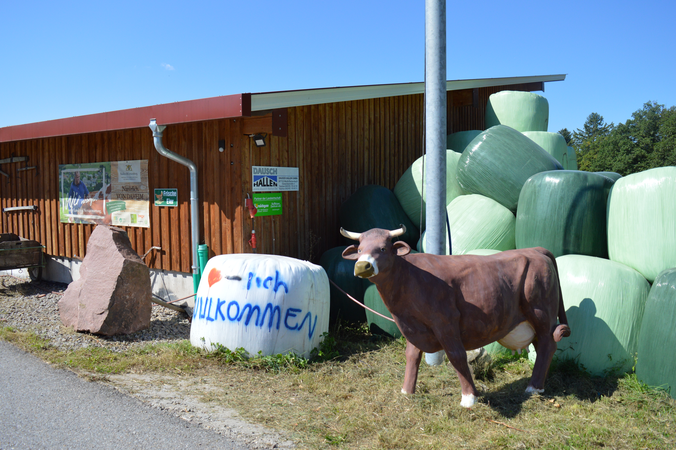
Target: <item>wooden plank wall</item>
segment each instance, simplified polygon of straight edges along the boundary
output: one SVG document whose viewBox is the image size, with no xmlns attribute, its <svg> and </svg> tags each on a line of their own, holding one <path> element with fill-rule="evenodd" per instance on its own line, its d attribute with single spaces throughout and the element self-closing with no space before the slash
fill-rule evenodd
<svg viewBox="0 0 676 450">
<path fill-rule="evenodd" d="M 38 211 L 0 213 L 1 232 L 13 232 L 23 237 L 35 239 L 45 245 L 47 254 L 79 259 L 84 258 L 89 237 L 95 225 L 65 224 L 59 222 L 58 177 L 58 165 L 65 164 L 144 159 L 148 160 L 150 193 L 155 188 L 178 188 L 179 208 L 150 206 L 151 228 L 124 227 L 136 252 L 142 256 L 154 245 L 162 250 L 152 250 L 145 260 L 151 268 L 191 273 L 190 189 L 189 169 L 162 156 L 155 150 L 151 132 L 148 128 L 135 129 L 5 143 L 0 144 L 0 159 L 16 156 L 28 156 L 30 161 L 2 165 L 0 169 L 10 175 L 0 180 L 0 207 L 38 205 Z M 241 228 L 232 225 L 241 220 L 241 195 L 229 195 L 236 189 L 240 191 L 240 123 L 233 125 L 226 119 L 168 126 L 164 133 L 164 144 L 168 149 L 193 161 L 198 166 L 201 236 L 219 252 L 230 253 L 243 250 L 232 246 L 241 238 Z M 236 138 L 221 154 L 218 150 L 218 139 L 227 138 L 229 145 L 231 134 Z M 21 172 L 15 170 L 27 164 L 37 169 Z"/>
<path fill-rule="evenodd" d="M 422 95 L 405 96 L 288 108 L 288 129 L 286 138 L 273 137 L 271 147 L 251 148 L 243 153 L 243 167 L 254 165 L 290 166 L 299 168 L 300 191 L 283 193 L 284 214 L 280 216 L 254 218 L 259 252 L 287 255 L 316 262 L 324 251 L 340 244 L 339 225 L 339 207 L 360 187 L 369 184 L 379 184 L 392 189 L 399 178 L 415 159 L 422 155 L 423 124 L 421 119 L 424 106 Z M 243 186 L 251 186 L 250 170 L 243 174 Z M 244 233 L 248 237 L 253 223 L 247 216 Z"/>
<path fill-rule="evenodd" d="M 210 255 L 253 252 L 248 243 L 252 228 L 256 230 L 259 253 L 278 254 L 317 262 L 323 252 L 342 243 L 338 232 L 340 205 L 359 188 L 368 184 L 378 184 L 391 189 L 406 169 L 423 153 L 424 119 L 424 100 L 422 94 L 287 108 L 287 132 L 281 136 L 272 135 L 272 113 L 249 117 L 170 125 L 165 129 L 163 142 L 168 149 L 193 161 L 198 167 L 201 242 L 209 245 Z M 153 245 L 162 249 L 150 251 L 145 261 L 151 268 L 191 273 L 189 169 L 160 155 L 154 148 L 151 131 L 145 127 L 138 129 L 0 143 L 0 159 L 27 155 L 30 161 L 4 164 L 0 167 L 9 177 L 0 176 L 0 207 L 38 205 L 38 212 L 1 212 L 0 230 L 40 241 L 50 255 L 82 259 L 86 253 L 86 245 L 94 225 L 60 224 L 58 210 L 58 165 L 64 164 L 143 159 L 149 160 L 149 188 L 178 188 L 179 208 L 150 206 L 151 228 L 125 227 L 135 252 L 143 256 Z M 251 194 L 251 165 L 299 167 L 300 191 L 283 193 L 283 215 L 251 219 L 244 205 L 246 196 Z M 531 85 L 487 88 L 449 92 L 448 127 L 450 132 L 483 128 L 485 107 L 489 95 L 504 89 L 535 90 Z M 265 147 L 256 147 L 249 135 L 258 132 L 268 133 Z M 224 152 L 218 150 L 218 140 L 225 140 Z M 37 167 L 20 173 L 15 169 L 27 166 Z"/>
</svg>

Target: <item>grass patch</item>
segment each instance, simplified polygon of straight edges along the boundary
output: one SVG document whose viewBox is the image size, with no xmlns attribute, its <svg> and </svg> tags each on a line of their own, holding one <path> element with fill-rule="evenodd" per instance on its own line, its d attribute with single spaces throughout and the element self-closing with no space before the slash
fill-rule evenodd
<svg viewBox="0 0 676 450">
<path fill-rule="evenodd" d="M 580 370 L 573 361 L 554 360 L 546 385 L 546 395 L 527 396 L 524 392 L 532 371 L 531 363 L 523 356 L 507 356 L 472 364 L 479 393 L 479 403 L 469 410 L 460 407 L 460 386 L 453 369 L 449 365 L 431 367 L 422 362 L 418 382 L 418 394 L 410 396 L 400 395 L 405 363 L 405 341 L 371 335 L 365 326 L 353 327 L 343 326 L 332 333 L 310 361 L 291 354 L 263 357 L 221 347 L 209 352 L 192 347 L 188 341 L 167 345 L 150 345 L 123 353 L 116 353 L 97 348 L 88 348 L 69 353 L 56 351 L 48 342 L 28 333 L 22 333 L 6 328 L 0 330 L 0 337 L 54 364 L 66 366 L 91 375 L 91 379 L 117 373 L 161 372 L 195 377 L 195 383 L 208 382 L 212 386 L 204 400 L 237 409 L 243 417 L 270 427 L 291 432 L 300 448 L 347 449 L 550 448 L 554 449 L 615 448 L 676 448 L 676 402 L 663 391 L 646 386 L 632 374 L 595 378 Z"/>
</svg>

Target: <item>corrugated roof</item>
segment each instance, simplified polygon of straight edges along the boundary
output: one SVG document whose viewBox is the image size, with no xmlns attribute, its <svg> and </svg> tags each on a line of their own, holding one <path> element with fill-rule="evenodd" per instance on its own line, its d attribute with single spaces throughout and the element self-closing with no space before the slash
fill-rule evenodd
<svg viewBox="0 0 676 450">
<path fill-rule="evenodd" d="M 338 102 L 417 94 L 424 93 L 424 83 L 410 83 L 341 87 L 230 95 L 115 111 L 0 128 L 0 142 L 7 142 L 31 139 L 145 127 L 149 124 L 150 118 L 155 118 L 158 124 L 164 125 L 236 117 L 249 116 L 252 111 L 263 111 L 281 108 Z M 447 91 L 496 86 L 565 80 L 565 75 L 537 76 L 459 80 L 447 81 Z"/>
</svg>

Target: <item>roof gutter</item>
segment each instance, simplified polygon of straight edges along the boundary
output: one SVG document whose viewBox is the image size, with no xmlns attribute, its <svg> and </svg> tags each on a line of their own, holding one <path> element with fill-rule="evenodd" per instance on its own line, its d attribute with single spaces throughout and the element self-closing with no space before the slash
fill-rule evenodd
<svg viewBox="0 0 676 450">
<path fill-rule="evenodd" d="M 171 160 L 188 167 L 190 174 L 190 214 L 191 218 L 192 264 L 193 281 L 195 294 L 196 294 L 201 276 L 198 260 L 199 230 L 198 188 L 197 171 L 197 167 L 192 161 L 165 148 L 162 142 L 163 132 L 167 126 L 157 125 L 156 119 L 152 118 L 150 122 L 149 126 L 153 133 L 153 138 L 155 147 L 157 152 Z"/>
</svg>

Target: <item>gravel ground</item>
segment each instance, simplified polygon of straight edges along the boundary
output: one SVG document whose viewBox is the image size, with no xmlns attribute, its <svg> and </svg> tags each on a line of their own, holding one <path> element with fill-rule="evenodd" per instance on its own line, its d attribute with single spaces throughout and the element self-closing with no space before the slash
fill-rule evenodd
<svg viewBox="0 0 676 450">
<path fill-rule="evenodd" d="M 88 347 L 104 347 L 117 352 L 144 345 L 148 343 L 175 342 L 189 338 L 190 323 L 186 314 L 153 304 L 150 328 L 129 335 L 112 337 L 99 336 L 88 333 L 76 332 L 62 325 L 58 310 L 58 303 L 67 288 L 66 284 L 45 281 L 35 282 L 3 274 L 0 278 L 0 327 L 10 327 L 16 330 L 31 331 L 49 340 L 54 347 L 68 351 Z M 201 375 L 198 382 L 190 376 L 180 377 L 164 374 L 111 374 L 104 377 L 103 382 L 154 407 L 171 413 L 185 420 L 229 437 L 253 449 L 292 449 L 296 445 L 283 434 L 242 420 L 236 411 L 215 404 L 205 403 L 202 398 L 210 389 L 218 389 L 219 381 Z"/>
<path fill-rule="evenodd" d="M 141 346 L 151 341 L 155 343 L 174 342 L 190 338 L 190 323 L 186 314 L 153 304 L 150 328 L 129 335 L 109 337 L 93 335 L 89 333 L 75 332 L 70 328 L 63 326 L 59 316 L 58 303 L 67 288 L 66 284 L 43 281 L 37 282 L 10 276 L 0 276 L 0 326 L 7 326 L 20 331 L 32 331 L 42 337 L 49 339 L 52 345 L 62 350 L 74 350 L 86 347 L 105 347 L 113 351 L 121 352 L 131 348 Z"/>
</svg>

